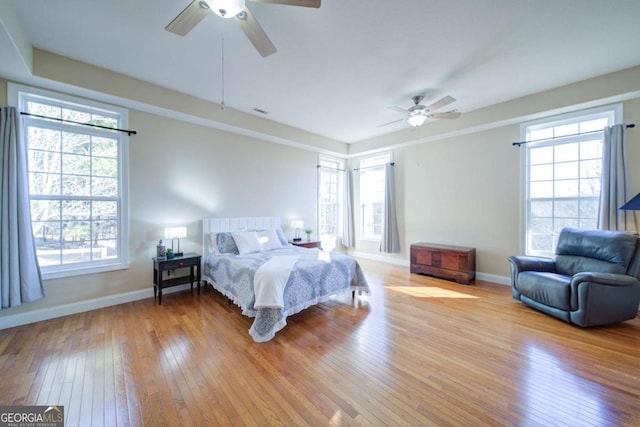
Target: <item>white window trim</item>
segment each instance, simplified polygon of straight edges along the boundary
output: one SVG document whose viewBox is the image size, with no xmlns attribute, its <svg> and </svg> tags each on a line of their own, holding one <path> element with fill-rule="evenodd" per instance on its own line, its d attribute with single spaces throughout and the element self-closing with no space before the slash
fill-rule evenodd
<svg viewBox="0 0 640 427">
<path fill-rule="evenodd" d="M 120 220 L 120 233 L 119 238 L 120 258 L 112 261 L 96 262 L 92 265 L 75 266 L 71 265 L 65 266 L 57 266 L 53 270 L 42 269 L 42 279 L 47 280 L 126 269 L 129 265 L 129 169 L 129 134 L 123 133 L 120 138 L 120 150 L 119 175 L 121 186 L 121 200 L 119 216 Z M 21 93 L 31 94 L 110 111 L 116 112 L 121 116 L 120 127 L 124 129 L 128 129 L 128 110 L 124 108 L 42 89 L 9 82 L 7 86 L 7 98 L 10 105 L 19 107 Z"/>
<path fill-rule="evenodd" d="M 553 122 L 553 123 L 572 122 L 578 117 L 587 116 L 593 114 L 597 114 L 609 111 L 613 111 L 614 115 L 614 124 L 623 124 L 623 104 L 619 103 L 617 104 L 607 105 L 588 109 L 575 111 L 559 115 L 551 116 L 521 123 L 520 126 L 520 141 L 525 141 L 528 128 Z M 520 191 L 519 240 L 520 254 L 527 254 L 527 202 L 529 197 L 528 192 L 528 178 L 527 149 L 520 150 Z"/>
</svg>

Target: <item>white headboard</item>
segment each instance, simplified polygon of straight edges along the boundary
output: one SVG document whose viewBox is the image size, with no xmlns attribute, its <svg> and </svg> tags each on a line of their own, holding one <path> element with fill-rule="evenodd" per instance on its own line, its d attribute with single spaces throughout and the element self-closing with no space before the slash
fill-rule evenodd
<svg viewBox="0 0 640 427">
<path fill-rule="evenodd" d="M 279 228 L 281 225 L 281 217 L 230 217 L 228 218 L 204 218 L 202 226 L 203 234 L 203 254 L 207 253 L 208 244 L 207 240 L 209 233 L 242 231 L 247 230 L 256 230 L 272 228 Z"/>
</svg>

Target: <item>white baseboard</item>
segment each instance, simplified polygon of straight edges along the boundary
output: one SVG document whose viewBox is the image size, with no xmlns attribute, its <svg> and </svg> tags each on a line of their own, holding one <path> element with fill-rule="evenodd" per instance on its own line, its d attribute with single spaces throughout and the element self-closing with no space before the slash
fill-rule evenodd
<svg viewBox="0 0 640 427">
<path fill-rule="evenodd" d="M 355 251 L 348 251 L 349 255 L 360 258 L 383 262 L 390 264 L 409 267 L 410 263 L 409 259 L 402 259 L 390 257 L 382 255 L 366 253 Z M 490 274 L 486 273 L 476 272 L 476 278 L 479 280 L 490 282 L 503 285 L 510 286 L 510 277 Z"/>
<path fill-rule="evenodd" d="M 0 316 L 0 329 L 5 329 L 73 314 L 111 306 L 153 297 L 153 285 L 150 288 L 97 298 L 33 311 L 4 316 Z M 190 289 L 190 284 L 185 284 L 165 289 L 163 289 L 163 295 Z"/>
<path fill-rule="evenodd" d="M 390 264 L 408 267 L 410 263 L 409 260 L 405 259 L 396 258 L 382 255 L 368 253 L 355 251 L 348 251 L 348 254 L 355 257 L 360 258 L 383 262 Z"/>
</svg>

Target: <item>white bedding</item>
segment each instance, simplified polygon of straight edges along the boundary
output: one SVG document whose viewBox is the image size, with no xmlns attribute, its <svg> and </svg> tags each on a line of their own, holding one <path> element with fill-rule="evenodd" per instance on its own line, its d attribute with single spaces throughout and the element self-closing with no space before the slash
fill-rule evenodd
<svg viewBox="0 0 640 427">
<path fill-rule="evenodd" d="M 275 308 L 282 309 L 284 306 L 284 290 L 295 262 L 299 259 L 299 255 L 282 255 L 278 256 L 274 256 L 257 269 L 254 278 L 254 287 L 255 299 L 254 308 Z"/>
</svg>

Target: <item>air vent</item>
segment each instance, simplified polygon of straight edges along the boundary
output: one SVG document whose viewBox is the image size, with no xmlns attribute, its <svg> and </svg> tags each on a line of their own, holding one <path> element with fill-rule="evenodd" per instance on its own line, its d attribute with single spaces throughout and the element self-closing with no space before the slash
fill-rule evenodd
<svg viewBox="0 0 640 427">
<path fill-rule="evenodd" d="M 266 111 L 258 108 L 253 108 L 253 112 L 254 111 L 261 114 L 265 115 L 270 114 Z"/>
</svg>

